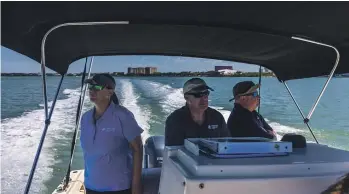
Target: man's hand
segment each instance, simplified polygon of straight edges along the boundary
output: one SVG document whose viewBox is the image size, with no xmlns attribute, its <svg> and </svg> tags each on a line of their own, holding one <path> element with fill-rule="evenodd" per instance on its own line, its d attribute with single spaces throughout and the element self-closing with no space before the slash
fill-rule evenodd
<svg viewBox="0 0 349 194">
<path fill-rule="evenodd" d="M 277 138 L 276 133 L 274 130 L 268 130 L 268 133 L 274 136 L 274 140 L 275 139 Z"/>
</svg>

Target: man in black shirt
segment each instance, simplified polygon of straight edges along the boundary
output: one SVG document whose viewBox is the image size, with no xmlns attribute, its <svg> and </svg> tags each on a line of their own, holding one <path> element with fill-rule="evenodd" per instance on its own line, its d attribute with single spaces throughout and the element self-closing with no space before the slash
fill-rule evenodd
<svg viewBox="0 0 349 194">
<path fill-rule="evenodd" d="M 165 146 L 183 145 L 186 138 L 200 138 L 223 137 L 230 137 L 229 131 L 226 126 L 226 123 L 222 114 L 216 110 L 208 107 L 208 97 L 210 93 L 209 90 L 213 91 L 213 89 L 208 86 L 205 81 L 199 78 L 192 78 L 185 83 L 183 89 L 184 97 L 186 101 L 186 105 L 170 114 L 166 120 L 165 133 Z"/>
<path fill-rule="evenodd" d="M 233 89 L 233 94 L 234 98 L 229 101 L 235 100 L 234 107 L 230 115 L 228 120 L 227 125 L 232 137 L 263 137 L 271 139 L 276 139 L 275 133 L 272 128 L 268 125 L 262 116 L 254 110 L 259 106 L 260 99 L 260 95 L 259 97 L 257 90 L 260 87 L 259 84 L 255 84 L 251 81 L 244 81 L 236 84 Z"/>
</svg>

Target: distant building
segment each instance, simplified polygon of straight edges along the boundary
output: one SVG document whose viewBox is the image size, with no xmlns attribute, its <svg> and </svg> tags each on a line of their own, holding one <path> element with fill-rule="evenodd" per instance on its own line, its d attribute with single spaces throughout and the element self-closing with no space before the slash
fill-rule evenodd
<svg viewBox="0 0 349 194">
<path fill-rule="evenodd" d="M 157 72 L 157 67 L 146 67 L 145 70 L 145 74 L 153 74 Z"/>
<path fill-rule="evenodd" d="M 127 70 L 128 74 L 145 74 L 145 68 L 144 67 L 140 67 L 134 68 L 128 67 L 128 72 Z"/>
<path fill-rule="evenodd" d="M 128 67 L 128 69 L 127 73 L 129 74 L 133 74 L 134 72 L 134 68 Z"/>
<path fill-rule="evenodd" d="M 139 67 L 135 68 L 136 70 L 135 69 L 135 74 L 145 74 L 145 68 L 143 67 Z"/>
<path fill-rule="evenodd" d="M 226 69 L 221 69 L 223 70 L 218 70 L 218 73 L 219 71 L 221 75 L 232 75 L 238 72 L 236 71 L 238 70 Z"/>
<path fill-rule="evenodd" d="M 220 70 L 233 70 L 233 67 L 231 66 L 215 66 L 215 71 L 218 72 Z"/>
<path fill-rule="evenodd" d="M 128 67 L 128 74 L 147 74 L 147 75 L 156 73 L 157 72 L 157 68 L 155 67 L 138 67 L 134 68 Z"/>
</svg>

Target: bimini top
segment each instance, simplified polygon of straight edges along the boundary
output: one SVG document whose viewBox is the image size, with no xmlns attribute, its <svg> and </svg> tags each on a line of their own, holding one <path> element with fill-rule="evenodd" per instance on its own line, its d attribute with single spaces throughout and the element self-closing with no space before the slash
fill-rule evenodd
<svg viewBox="0 0 349 194">
<path fill-rule="evenodd" d="M 2 2 L 1 11 L 2 32 L 1 45 L 29 57 L 38 62 L 41 62 L 41 46 L 44 35 L 52 28 L 60 24 L 74 22 L 128 21 L 128 24 L 123 24 L 83 26 L 65 26 L 58 28 L 48 35 L 46 42 L 46 66 L 61 74 L 66 73 L 70 64 L 74 61 L 87 56 L 110 55 L 138 55 L 142 54 L 187 56 L 218 59 L 249 63 L 263 66 L 273 71 L 280 81 L 325 75 L 329 74 L 336 60 L 336 53 L 333 49 L 297 40 L 291 39 L 292 35 L 333 45 L 339 50 L 341 57 L 336 73 L 349 73 L 349 2 Z"/>
</svg>

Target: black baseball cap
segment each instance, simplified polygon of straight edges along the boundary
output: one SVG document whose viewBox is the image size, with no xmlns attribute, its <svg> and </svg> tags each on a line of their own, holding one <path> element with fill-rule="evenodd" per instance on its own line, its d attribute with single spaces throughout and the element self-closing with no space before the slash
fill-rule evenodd
<svg viewBox="0 0 349 194">
<path fill-rule="evenodd" d="M 233 94 L 234 98 L 233 98 L 228 101 L 231 101 L 235 99 L 236 97 L 241 96 L 255 92 L 260 86 L 260 84 L 255 84 L 254 82 L 250 81 L 244 81 L 236 84 L 233 88 Z"/>
<path fill-rule="evenodd" d="M 114 78 L 109 74 L 105 73 L 100 73 L 102 74 L 95 74 L 92 78 L 88 79 L 87 79 L 83 82 L 89 84 L 94 84 L 104 86 L 108 88 L 109 89 L 115 89 L 116 83 Z M 119 101 L 117 97 L 115 91 L 111 97 L 111 99 L 115 104 L 119 104 Z"/>
<path fill-rule="evenodd" d="M 197 93 L 208 90 L 215 91 L 210 87 L 209 87 L 203 79 L 199 78 L 192 78 L 185 82 L 184 86 L 183 87 L 183 92 L 184 94 L 189 93 Z"/>
<path fill-rule="evenodd" d="M 104 74 L 95 74 L 92 78 L 88 79 L 85 80 L 84 83 L 92 84 L 96 84 L 99 85 L 104 86 L 110 89 L 115 89 L 115 85 L 116 85 L 114 78 L 111 75 L 103 73 Z"/>
</svg>

